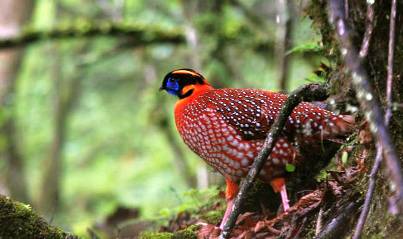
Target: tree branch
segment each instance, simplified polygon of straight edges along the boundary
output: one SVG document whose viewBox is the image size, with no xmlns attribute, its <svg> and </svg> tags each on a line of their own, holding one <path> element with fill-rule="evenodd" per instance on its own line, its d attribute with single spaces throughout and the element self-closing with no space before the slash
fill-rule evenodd
<svg viewBox="0 0 403 239">
<path fill-rule="evenodd" d="M 388 53 L 387 77 L 386 83 L 386 107 L 385 120 L 385 124 L 388 125 L 392 116 L 392 97 L 393 75 L 393 70 L 394 56 L 395 40 L 395 36 L 396 14 L 396 4 L 397 6 L 396 0 L 392 0 L 391 8 L 390 21 L 389 32 Z"/>
<path fill-rule="evenodd" d="M 391 208 L 397 210 L 401 213 L 403 212 L 403 179 L 401 171 L 400 162 L 398 158 L 390 135 L 383 118 L 383 113 L 375 96 L 368 80 L 368 76 L 354 47 L 350 38 L 350 30 L 346 24 L 344 17 L 343 6 L 342 2 L 335 0 L 331 0 L 328 7 L 329 15 L 329 22 L 335 26 L 338 40 L 341 46 L 341 54 L 347 67 L 351 73 L 352 77 L 352 84 L 356 92 L 356 97 L 369 123 L 371 132 L 378 145 L 382 146 L 383 152 L 387 167 L 389 169 L 393 186 L 392 188 L 395 190 L 395 194 L 391 201 Z"/>
<path fill-rule="evenodd" d="M 243 181 L 238 194 L 235 200 L 233 208 L 230 216 L 224 227 L 224 229 L 221 234 L 221 238 L 228 238 L 233 227 L 240 212 L 242 205 L 246 198 L 247 193 L 251 188 L 257 176 L 264 165 L 282 131 L 285 124 L 289 116 L 295 107 L 301 102 L 318 101 L 326 99 L 328 96 L 326 89 L 322 86 L 318 84 L 308 84 L 292 92 L 282 107 L 281 111 L 277 116 L 266 138 L 262 149 L 252 164 L 247 176 Z"/>
<path fill-rule="evenodd" d="M 107 37 L 124 38 L 128 38 L 126 47 L 130 47 L 142 45 L 159 44 L 182 44 L 186 43 L 186 38 L 184 29 L 180 28 L 170 29 L 166 29 L 156 25 L 151 25 L 105 22 L 95 23 L 85 22 L 78 22 L 74 25 L 64 25 L 55 27 L 47 30 L 41 29 L 28 30 L 23 31 L 20 35 L 11 37 L 0 38 L 0 50 L 2 49 L 25 46 L 35 43 L 48 40 L 56 40 L 78 38 L 87 38 L 103 36 Z M 227 44 L 231 44 L 239 42 L 241 35 L 250 37 L 250 34 L 246 34 L 247 30 L 246 27 L 241 27 L 237 33 L 228 34 L 224 32 L 220 32 L 219 37 Z M 250 42 L 248 46 L 258 52 L 272 48 L 273 42 L 269 39 L 261 39 L 253 42 Z"/>
<path fill-rule="evenodd" d="M 358 210 L 359 206 L 362 204 L 362 200 L 357 202 L 352 202 L 347 205 L 339 215 L 331 220 L 324 228 L 315 238 L 316 239 L 322 239 L 339 238 L 343 238 L 345 233 L 346 233 L 351 225 L 351 221 L 354 216 Z"/>
<path fill-rule="evenodd" d="M 367 1 L 366 23 L 366 27 L 363 39 L 359 53 L 359 55 L 361 58 L 365 58 L 367 56 L 369 47 L 370 41 L 372 37 L 372 34 L 374 26 L 374 13 L 373 2 Z"/>
<path fill-rule="evenodd" d="M 393 68 L 394 50 L 395 42 L 394 44 L 395 34 L 396 6 L 396 0 L 392 0 L 389 33 L 388 56 L 387 78 L 386 91 L 386 106 L 385 123 L 388 127 L 392 114 L 392 98 Z M 377 145 L 377 150 L 376 155 L 372 169 L 370 175 L 367 193 L 366 192 L 365 200 L 359 219 L 354 232 L 353 239 L 359 239 L 360 237 L 366 221 L 375 189 L 376 181 L 377 177 L 376 176 L 381 164 L 382 160 L 382 152 L 383 150 L 382 145 Z M 368 13 L 370 8 L 370 4 L 368 4 Z M 365 53 L 369 50 L 367 45 Z M 372 19 L 373 17 L 373 8 L 372 10 Z M 361 55 L 362 50 L 360 52 L 360 57 Z"/>
<path fill-rule="evenodd" d="M 286 53 L 293 48 L 293 41 L 292 34 L 294 23 L 294 18 L 296 13 L 293 1 L 287 0 L 277 0 L 276 4 L 277 8 L 278 19 L 276 33 L 276 44 L 275 49 L 277 65 L 278 79 L 277 77 L 278 86 L 280 90 L 285 92 L 288 90 L 288 86 L 290 66 L 290 61 L 291 55 Z"/>
<path fill-rule="evenodd" d="M 375 189 L 377 176 L 377 173 L 380 167 L 382 160 L 382 146 L 377 146 L 376 156 L 369 177 L 368 189 L 366 195 L 365 194 L 365 199 L 359 218 L 352 238 L 354 239 L 358 239 L 361 237 L 361 233 L 364 227 L 369 211 L 369 210 Z"/>
<path fill-rule="evenodd" d="M 148 26 L 136 24 L 113 23 L 107 22 L 96 24 L 92 24 L 88 22 L 79 22 L 73 26 L 62 26 L 49 30 L 27 30 L 17 37 L 1 38 L 0 41 L 0 49 L 23 46 L 37 42 L 47 40 L 90 37 L 98 36 L 129 37 L 133 39 L 133 43 L 134 45 L 162 43 L 170 43 L 177 44 L 186 42 L 182 30 L 174 29 L 176 30 L 168 30 L 155 26 Z"/>
</svg>

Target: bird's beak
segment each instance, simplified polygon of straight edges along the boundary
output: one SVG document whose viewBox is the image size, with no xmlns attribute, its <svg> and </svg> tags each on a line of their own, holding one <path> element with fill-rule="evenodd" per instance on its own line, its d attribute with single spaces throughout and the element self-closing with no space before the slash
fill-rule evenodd
<svg viewBox="0 0 403 239">
<path fill-rule="evenodd" d="M 162 85 L 159 89 L 159 91 L 161 91 L 165 89 Z"/>
</svg>

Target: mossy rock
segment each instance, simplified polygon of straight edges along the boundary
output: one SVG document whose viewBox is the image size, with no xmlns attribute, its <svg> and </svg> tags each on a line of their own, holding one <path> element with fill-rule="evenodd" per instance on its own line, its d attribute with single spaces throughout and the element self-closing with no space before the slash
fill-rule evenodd
<svg viewBox="0 0 403 239">
<path fill-rule="evenodd" d="M 72 239 L 77 237 L 65 232 L 58 228 L 52 226 L 47 223 L 44 219 L 39 216 L 32 210 L 30 206 L 22 203 L 11 200 L 10 197 L 0 196 L 0 238 L 4 239 L 13 238 L 26 239 L 24 238 L 34 239 L 38 238 L 43 239 L 63 239 Z"/>
</svg>

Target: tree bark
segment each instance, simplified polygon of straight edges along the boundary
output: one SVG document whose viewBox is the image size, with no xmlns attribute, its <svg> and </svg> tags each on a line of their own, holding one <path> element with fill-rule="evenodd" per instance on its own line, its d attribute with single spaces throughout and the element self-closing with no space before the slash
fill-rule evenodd
<svg viewBox="0 0 403 239">
<path fill-rule="evenodd" d="M 40 198 L 38 202 L 38 205 L 42 213 L 47 216 L 50 216 L 59 210 L 60 201 L 63 157 L 63 149 L 65 144 L 66 138 L 67 122 L 71 114 L 73 108 L 80 96 L 81 90 L 81 80 L 86 77 L 82 75 L 82 71 L 77 71 L 75 75 L 66 77 L 62 75 L 61 71 L 63 64 L 60 58 L 58 49 L 53 49 L 52 54 L 54 57 L 53 73 L 54 85 L 53 95 L 54 93 L 53 138 L 50 148 L 49 155 L 43 175 Z M 80 46 L 76 51 L 76 55 L 83 51 L 88 44 L 86 42 L 84 46 Z"/>
<path fill-rule="evenodd" d="M 368 75 L 368 80 L 375 92 L 374 96 L 385 107 L 386 86 L 388 59 L 389 26 L 391 7 L 391 1 L 382 0 L 373 2 L 373 20 L 368 21 L 367 1 L 361 0 L 359 1 L 344 1 L 344 7 L 347 25 L 350 30 L 352 43 L 356 50 L 362 49 L 363 42 L 369 42 L 367 55 L 362 63 Z M 342 56 L 349 54 L 346 50 L 339 46 L 333 26 L 328 21 L 329 17 L 325 10 L 329 1 L 314 0 L 307 10 L 308 14 L 313 20 L 313 24 L 322 33 L 322 41 L 329 58 L 336 64 L 332 74 L 331 85 L 335 99 L 342 99 L 352 105 L 357 105 L 351 85 L 352 78 L 349 71 L 348 63 L 344 62 Z M 361 236 L 363 238 L 401 238 L 403 227 L 399 218 L 389 213 L 395 210 L 389 203 L 393 188 L 389 173 L 384 166 L 383 172 L 379 174 L 368 217 Z M 398 0 L 397 5 L 395 44 L 393 83 L 392 88 L 393 115 L 389 126 L 389 130 L 398 155 L 400 155 L 400 164 L 402 164 L 403 146 L 403 109 L 399 104 L 402 100 L 403 85 L 401 83 L 401 77 L 403 73 L 403 30 L 402 26 L 403 22 L 403 3 Z M 354 161 L 363 154 L 363 150 L 367 150 L 364 159 L 368 174 L 373 164 L 376 149 L 371 141 L 368 145 L 357 145 L 349 160 Z M 368 177 L 364 172 L 355 182 L 353 189 L 359 196 L 358 200 L 363 201 L 368 186 Z M 360 134 L 355 137 L 358 142 L 362 141 Z M 372 28 L 369 36 L 368 27 Z M 364 118 L 363 111 L 359 117 Z M 363 38 L 371 38 L 364 41 Z M 364 132 L 361 126 L 360 132 Z"/>
<path fill-rule="evenodd" d="M 1 131 L 5 144 L 1 149 L 1 156 L 7 164 L 6 184 L 8 188 L 10 195 L 19 200 L 27 202 L 28 197 L 25 172 L 23 159 L 19 148 L 15 123 L 13 100 L 15 89 L 16 80 L 23 53 L 23 50 L 19 48 L 11 48 L 9 49 L 0 50 L 0 105 L 2 113 L 5 117 L 1 123 Z M 7 38 L 16 36 L 20 32 L 23 25 L 30 17 L 33 9 L 33 2 L 30 0 L 4 0 L 0 5 L 0 38 Z"/>
</svg>

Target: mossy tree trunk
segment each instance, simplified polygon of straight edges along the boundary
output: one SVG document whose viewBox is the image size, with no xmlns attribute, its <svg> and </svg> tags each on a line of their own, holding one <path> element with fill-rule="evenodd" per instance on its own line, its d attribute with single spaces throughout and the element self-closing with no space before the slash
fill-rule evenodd
<svg viewBox="0 0 403 239">
<path fill-rule="evenodd" d="M 368 55 L 362 60 L 368 74 L 370 82 L 380 102 L 385 106 L 385 98 L 388 60 L 389 25 L 391 6 L 391 1 L 379 0 L 373 4 L 374 14 L 374 27 L 368 50 Z M 327 13 L 327 1 L 319 0 L 313 0 L 307 11 L 308 16 L 313 19 L 313 25 L 321 33 L 324 46 L 329 58 L 336 63 L 332 73 L 331 85 L 333 93 L 337 99 L 341 99 L 351 105 L 358 105 L 354 97 L 354 93 L 351 87 L 351 76 L 347 71 L 341 56 L 341 51 L 335 36 L 334 26 L 330 25 Z M 390 189 L 391 184 L 385 166 L 378 176 L 377 185 L 369 215 L 361 238 L 371 237 L 376 238 L 400 238 L 403 233 L 403 228 L 399 219 L 389 213 L 388 199 L 391 194 Z M 393 102 L 395 106 L 389 129 L 402 164 L 403 146 L 403 112 L 401 104 L 402 100 L 403 86 L 401 82 L 403 73 L 403 19 L 403 2 L 397 0 L 396 29 L 393 82 Z M 346 1 L 349 5 L 345 7 L 347 22 L 351 30 L 353 43 L 356 49 L 360 50 L 367 24 L 367 1 L 361 0 L 359 1 Z M 375 146 L 371 143 L 365 147 L 368 151 L 364 158 L 367 173 L 356 181 L 353 189 L 359 196 L 355 200 L 363 200 L 367 188 L 369 172 L 372 166 L 375 154 Z M 355 151 L 362 151 L 365 146 L 359 145 Z M 355 160 L 354 157 L 363 155 L 358 153 L 353 155 L 349 160 Z"/>
<path fill-rule="evenodd" d="M 23 49 L 17 47 L 0 50 L 0 106 L 1 109 L 0 136 L 3 143 L 0 147 L 0 157 L 6 162 L 7 170 L 5 177 L 7 188 L 12 196 L 27 203 L 28 199 L 27 186 L 23 158 L 17 143 L 18 141 L 15 122 L 13 97 L 14 99 L 16 80 L 17 80 L 19 67 L 23 57 Z M 0 39 L 17 35 L 21 30 L 24 23 L 30 18 L 34 3 L 30 0 L 7 0 L 2 2 L 0 10 Z"/>
</svg>

